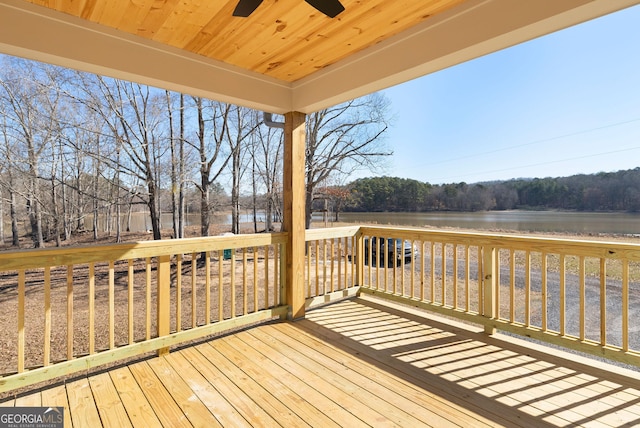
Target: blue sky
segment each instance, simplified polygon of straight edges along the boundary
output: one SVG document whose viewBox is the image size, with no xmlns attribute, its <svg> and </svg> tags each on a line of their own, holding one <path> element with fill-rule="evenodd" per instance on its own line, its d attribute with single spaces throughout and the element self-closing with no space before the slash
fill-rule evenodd
<svg viewBox="0 0 640 428">
<path fill-rule="evenodd" d="M 387 141 L 394 154 L 383 174 L 434 183 L 475 182 L 525 177 L 552 177 L 640 167 L 640 6 L 636 6 L 406 83 L 384 91 L 396 119 Z"/>
</svg>

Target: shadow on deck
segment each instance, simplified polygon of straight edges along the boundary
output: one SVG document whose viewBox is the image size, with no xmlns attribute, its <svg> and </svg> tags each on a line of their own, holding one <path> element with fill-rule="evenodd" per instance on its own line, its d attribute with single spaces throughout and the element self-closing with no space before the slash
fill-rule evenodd
<svg viewBox="0 0 640 428">
<path fill-rule="evenodd" d="M 516 426 L 533 427 L 556 426 L 635 426 L 640 424 L 640 376 L 632 372 L 499 335 L 488 337 L 478 329 L 369 298 L 356 298 L 309 311 L 306 319 L 296 322 L 278 322 L 262 325 L 196 345 L 175 350 L 165 357 L 148 359 L 46 388 L 3 402 L 4 406 L 65 406 L 66 427 L 105 426 L 322 426 L 464 426 Z"/>
</svg>

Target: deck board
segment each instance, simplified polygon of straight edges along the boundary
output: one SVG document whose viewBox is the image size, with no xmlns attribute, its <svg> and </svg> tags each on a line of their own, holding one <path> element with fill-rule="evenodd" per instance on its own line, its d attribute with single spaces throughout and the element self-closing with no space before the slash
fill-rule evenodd
<svg viewBox="0 0 640 428">
<path fill-rule="evenodd" d="M 275 359 L 269 359 L 268 355 L 273 355 L 277 348 L 267 345 L 262 341 L 246 333 L 241 336 L 235 337 L 232 344 L 242 351 L 245 355 L 255 361 L 259 360 L 262 368 L 271 373 L 292 388 L 298 394 L 311 402 L 316 406 L 336 424 L 348 425 L 353 426 L 362 422 L 349 411 L 357 404 L 357 399 L 347 394 L 336 394 L 336 390 L 325 379 L 312 377 L 312 373 L 308 368 L 297 365 L 287 359 L 280 359 L 277 353 Z"/>
<path fill-rule="evenodd" d="M 120 426 L 124 428 L 132 426 L 124 406 L 108 373 L 100 373 L 89 378 L 89 382 L 100 417 L 103 424 L 109 426 Z"/>
<path fill-rule="evenodd" d="M 161 426 L 160 421 L 151 407 L 142 390 L 127 367 L 123 367 L 110 372 L 110 376 L 129 417 L 131 422 L 134 427 L 151 426 Z"/>
<path fill-rule="evenodd" d="M 517 339 L 484 335 L 481 330 L 405 308 L 368 299 L 353 299 L 309 311 L 305 320 L 264 324 L 173 351 L 167 355 L 139 361 L 3 400 L 0 406 L 65 406 L 65 426 L 214 426 L 237 427 L 309 426 L 330 427 L 388 426 L 533 427 L 568 426 L 632 426 L 640 424 L 640 375 L 555 351 L 548 352 L 538 345 L 525 344 Z"/>
<path fill-rule="evenodd" d="M 132 365 L 129 368 L 133 376 L 140 386 L 153 410 L 163 426 L 180 427 L 188 427 L 192 426 L 184 413 L 180 408 L 166 387 L 155 374 L 146 361 L 144 362 Z"/>
<path fill-rule="evenodd" d="M 69 410 L 68 412 L 69 407 L 66 389 L 64 385 L 59 385 L 42 390 L 41 395 L 42 403 L 54 407 L 65 407 L 64 416 L 64 427 L 72 427 L 71 416 Z"/>
<path fill-rule="evenodd" d="M 183 381 L 183 385 L 179 387 L 182 391 L 183 400 L 195 401 L 196 396 L 199 401 L 208 411 L 208 415 L 202 410 L 193 409 L 194 413 L 198 413 L 200 418 L 206 417 L 208 421 L 204 426 L 248 426 L 246 421 L 234 408 L 222 394 L 218 392 L 206 377 L 202 375 L 182 353 L 175 353 L 167 358 L 154 360 L 166 366 L 168 364 L 175 372 L 171 376 L 179 375 Z M 199 424 L 194 421 L 195 426 Z M 170 367 L 165 367 L 166 371 Z M 187 397 L 190 392 L 192 395 Z"/>
<path fill-rule="evenodd" d="M 67 395 L 68 399 L 68 407 L 64 412 L 72 411 L 70 416 L 74 427 L 78 427 L 101 426 L 102 423 L 93 396 L 88 378 L 83 378 L 66 384 Z"/>
</svg>

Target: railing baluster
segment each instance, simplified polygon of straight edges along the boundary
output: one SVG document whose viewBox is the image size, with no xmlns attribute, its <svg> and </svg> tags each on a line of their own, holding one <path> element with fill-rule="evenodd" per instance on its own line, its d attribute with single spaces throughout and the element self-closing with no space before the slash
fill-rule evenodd
<svg viewBox="0 0 640 428">
<path fill-rule="evenodd" d="M 606 313 L 607 315 L 606 306 L 606 258 L 600 258 L 600 344 L 604 346 L 607 343 L 606 338 Z"/>
<path fill-rule="evenodd" d="M 115 346 L 115 298 L 114 294 L 115 282 L 114 265 L 114 261 L 110 261 L 109 264 L 108 287 L 109 323 L 109 349 L 113 349 Z"/>
<path fill-rule="evenodd" d="M 315 243 L 315 296 L 319 296 L 320 294 L 319 288 L 320 284 L 319 262 L 320 249 L 319 245 L 319 241 L 316 240 Z"/>
<path fill-rule="evenodd" d="M 230 290 L 231 296 L 230 294 L 231 300 L 231 317 L 232 319 L 236 317 L 236 291 L 235 268 L 235 251 L 231 251 L 230 268 L 230 286 L 231 284 Z"/>
<path fill-rule="evenodd" d="M 384 254 L 383 259 L 384 257 L 384 291 L 387 292 L 389 291 L 389 255 L 388 246 L 386 243 L 384 247 L 385 249 Z M 376 252 L 377 257 L 380 258 L 379 252 L 380 252 L 380 241 L 387 238 L 383 238 L 377 237 L 378 241 L 377 242 L 378 248 Z"/>
<path fill-rule="evenodd" d="M 342 243 L 340 238 L 337 238 L 337 254 L 336 258 L 337 264 L 337 290 L 343 290 L 342 283 Z"/>
<path fill-rule="evenodd" d="M 25 292 L 26 274 L 24 269 L 20 269 L 18 273 L 18 326 L 17 349 L 17 372 L 20 373 L 24 372 L 25 364 Z M 67 330 L 69 327 L 69 323 L 67 318 Z"/>
<path fill-rule="evenodd" d="M 394 239 L 393 246 L 393 252 L 391 256 L 392 256 L 391 266 L 393 277 L 392 275 L 393 287 L 393 295 L 398 294 L 397 291 L 397 284 L 398 280 L 397 275 L 398 274 L 397 269 L 397 259 L 398 261 L 397 252 L 397 246 Z M 387 242 L 388 244 L 388 239 Z"/>
<path fill-rule="evenodd" d="M 509 300 L 510 317 L 509 318 L 511 323 L 515 322 L 516 315 L 515 306 L 516 306 L 515 295 L 516 291 L 515 286 L 516 279 L 515 270 L 515 252 L 512 248 L 509 251 L 510 281 L 510 302 Z"/>
<path fill-rule="evenodd" d="M 311 250 L 311 242 L 305 242 L 306 250 L 306 256 L 307 266 L 305 274 L 306 288 L 306 298 L 312 297 L 311 278 L 311 257 L 312 259 Z"/>
<path fill-rule="evenodd" d="M 207 251 L 205 254 L 205 325 L 211 324 L 211 277 L 212 273 L 211 268 L 211 261 L 212 253 Z M 223 263 L 223 252 L 221 249 L 219 252 L 218 263 L 220 267 Z M 222 284 L 220 282 L 220 287 Z"/>
<path fill-rule="evenodd" d="M 175 320 L 176 326 L 175 331 L 178 332 L 182 331 L 181 324 L 182 302 L 181 296 L 182 280 L 182 254 L 176 254 L 176 295 Z"/>
<path fill-rule="evenodd" d="M 435 247 L 435 242 L 431 240 L 430 252 L 431 264 L 430 269 L 431 267 L 430 284 L 430 302 L 435 303 Z"/>
<path fill-rule="evenodd" d="M 222 321 L 224 318 L 224 292 L 223 271 L 223 267 L 224 251 L 219 249 L 218 254 L 218 307 L 218 321 Z M 209 275 L 207 273 L 207 278 Z M 209 316 L 206 317 L 209 319 Z"/>
<path fill-rule="evenodd" d="M 470 297 L 471 299 L 470 290 L 470 246 L 465 244 L 465 312 L 470 312 Z"/>
<path fill-rule="evenodd" d="M 400 282 L 400 293 L 399 293 L 402 297 L 406 296 L 405 285 L 405 262 L 403 254 L 398 254 L 397 251 L 398 250 L 397 245 L 394 245 L 396 252 L 394 263 L 395 267 L 393 268 L 400 271 L 396 274 L 401 278 L 399 278 Z M 401 240 L 402 244 L 401 251 L 404 252 L 404 240 Z M 398 262 L 400 266 L 398 267 Z"/>
<path fill-rule="evenodd" d="M 353 279 L 353 285 L 358 286 L 365 287 L 364 280 L 365 282 L 365 275 L 364 268 L 365 270 L 364 249 L 364 237 L 359 234 L 353 236 L 352 261 L 355 266 L 355 271 Z M 371 279 L 369 277 L 369 282 L 366 286 L 372 287 Z"/>
<path fill-rule="evenodd" d="M 128 282 L 127 286 L 128 290 L 128 296 L 127 300 L 128 306 L 128 343 L 133 345 L 134 341 L 134 278 L 134 264 L 133 259 L 128 259 Z M 93 267 L 91 264 L 90 269 L 90 273 Z"/>
<path fill-rule="evenodd" d="M 447 246 L 445 242 L 442 242 L 441 259 L 441 283 L 442 287 L 441 294 L 441 305 L 444 306 L 446 305 L 446 294 L 447 264 Z"/>
<path fill-rule="evenodd" d="M 580 341 L 584 341 L 586 336 L 585 331 L 586 327 L 585 294 L 585 257 L 580 255 L 579 260 L 579 303 L 580 309 L 579 307 L 580 321 L 579 319 L 580 327 L 580 331 L 579 335 Z"/>
<path fill-rule="evenodd" d="M 414 251 L 415 241 L 411 239 L 411 263 L 410 286 L 411 287 L 410 294 L 411 299 L 415 299 L 415 261 L 416 263 Z"/>
<path fill-rule="evenodd" d="M 145 259 L 145 285 L 146 289 L 145 308 L 146 317 L 145 336 L 146 340 L 149 340 L 151 336 L 151 260 L 148 256 Z"/>
<path fill-rule="evenodd" d="M 322 268 L 323 272 L 322 281 L 322 293 L 326 295 L 327 289 L 327 244 L 326 239 L 322 239 L 322 255 L 323 253 L 322 262 Z"/>
<path fill-rule="evenodd" d="M 547 273 L 548 269 L 547 265 L 548 261 L 548 256 L 546 252 L 541 253 L 541 301 L 542 305 L 541 314 L 541 325 L 542 331 L 547 331 L 548 313 L 548 294 Z"/>
<path fill-rule="evenodd" d="M 270 294 L 269 290 L 270 286 L 269 281 L 269 273 L 270 247 L 265 245 L 264 249 L 265 255 L 264 278 L 265 307 L 264 305 L 265 309 L 270 307 L 270 299 L 269 301 Z"/>
<path fill-rule="evenodd" d="M 625 353 L 629 351 L 629 260 L 625 258 L 622 261 L 622 306 L 621 310 L 622 326 L 622 349 Z"/>
<path fill-rule="evenodd" d="M 331 239 L 330 250 L 330 292 L 334 292 L 335 291 L 334 284 L 334 278 L 335 266 L 334 262 L 335 258 L 335 239 Z"/>
<path fill-rule="evenodd" d="M 420 271 L 420 301 L 424 301 L 425 294 L 424 290 L 426 285 L 425 282 L 426 278 L 425 257 L 425 243 L 422 239 L 420 242 Z"/>
<path fill-rule="evenodd" d="M 44 331 L 44 346 L 43 365 L 47 367 L 50 363 L 51 341 L 51 268 L 47 265 L 44 269 L 44 304 L 45 308 Z M 90 303 L 90 314 L 92 308 Z M 90 330 L 92 332 L 91 327 Z"/>
<path fill-rule="evenodd" d="M 375 282 L 375 290 L 380 290 L 380 283 L 379 268 L 379 263 L 376 263 L 375 270 L 373 264 L 373 256 L 371 252 L 371 237 L 368 237 L 366 243 L 362 237 L 362 244 L 363 252 L 366 246 L 366 262 L 368 274 L 369 284 L 372 288 L 374 285 Z M 375 273 L 375 281 L 372 279 Z"/>
<path fill-rule="evenodd" d="M 283 244 L 277 244 L 274 246 L 275 250 L 275 261 L 276 259 L 275 280 L 276 293 L 277 297 L 276 304 L 280 305 L 284 303 L 286 295 L 286 283 L 284 273 L 286 270 L 286 246 Z"/>
<path fill-rule="evenodd" d="M 343 253 L 341 256 L 341 264 L 344 263 L 343 275 L 343 279 L 344 289 L 345 289 L 349 288 L 348 273 L 349 262 L 348 257 L 348 241 L 346 237 L 342 238 L 343 242 Z"/>
<path fill-rule="evenodd" d="M 376 290 L 380 290 L 383 284 L 387 284 L 381 280 L 382 276 L 381 275 L 381 264 L 380 255 L 376 252 L 375 264 L 376 282 Z M 369 242 L 369 259 L 370 273 L 373 266 L 374 260 L 372 251 L 373 247 L 372 237 L 370 237 Z"/>
<path fill-rule="evenodd" d="M 496 252 L 494 262 L 494 266 L 492 272 L 495 277 L 494 306 L 494 316 L 497 320 L 501 318 L 501 260 L 500 255 L 501 249 L 496 249 Z"/>
<path fill-rule="evenodd" d="M 481 315 L 483 312 L 483 296 L 484 291 L 483 282 L 484 275 L 483 262 L 483 257 L 482 248 L 479 244 L 477 247 L 477 258 L 476 256 L 477 265 L 477 313 Z"/>
<path fill-rule="evenodd" d="M 458 245 L 454 243 L 452 246 L 453 248 L 453 259 L 452 263 L 453 277 L 453 307 L 457 309 L 458 307 L 458 276 L 457 272 L 458 266 Z"/>
<path fill-rule="evenodd" d="M 88 313 L 89 333 L 89 354 L 95 354 L 95 267 L 94 263 L 90 263 L 88 267 L 88 303 L 89 309 Z"/>
<path fill-rule="evenodd" d="M 243 310 L 242 314 L 245 315 L 248 313 L 248 289 L 247 266 L 248 259 L 247 254 L 247 248 L 243 248 L 242 251 L 243 256 L 242 271 L 243 272 L 242 279 L 243 301 Z"/>
<path fill-rule="evenodd" d="M 191 254 L 191 300 L 192 322 L 192 328 L 195 328 L 197 325 L 197 255 L 195 252 Z"/>
<path fill-rule="evenodd" d="M 531 320 L 531 255 L 529 249 L 525 253 L 525 270 L 524 274 L 525 282 L 525 327 L 529 327 Z"/>
<path fill-rule="evenodd" d="M 67 286 L 67 360 L 73 359 L 73 340 L 74 334 L 73 311 L 74 290 L 73 289 L 73 268 L 70 264 L 67 268 L 67 278 L 66 282 Z"/>
<path fill-rule="evenodd" d="M 258 294 L 259 296 L 258 287 L 258 251 L 257 247 L 252 247 L 253 253 L 253 312 L 258 312 Z"/>
<path fill-rule="evenodd" d="M 483 258 L 483 287 L 484 301 L 483 314 L 486 318 L 495 319 L 497 314 L 496 303 L 497 284 L 495 275 L 497 263 L 497 259 L 496 255 L 497 251 L 495 247 L 486 246 L 482 248 Z M 485 332 L 488 334 L 492 334 L 495 329 L 487 324 L 485 326 Z"/>
<path fill-rule="evenodd" d="M 156 316 L 157 336 L 162 337 L 167 336 L 170 332 L 170 289 L 171 283 L 170 258 L 169 254 L 157 257 L 156 290 L 157 290 L 156 303 L 157 301 Z M 163 347 L 158 350 L 158 355 L 165 355 L 169 353 L 169 347 Z"/>
<path fill-rule="evenodd" d="M 566 258 L 564 254 L 561 253 L 559 263 L 559 281 L 560 291 L 559 289 L 560 297 L 559 307 L 560 313 L 560 332 L 561 336 L 566 336 Z"/>
</svg>

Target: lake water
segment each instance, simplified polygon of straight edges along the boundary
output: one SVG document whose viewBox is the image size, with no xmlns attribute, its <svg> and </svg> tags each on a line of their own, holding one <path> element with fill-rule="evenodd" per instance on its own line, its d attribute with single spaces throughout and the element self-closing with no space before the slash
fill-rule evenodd
<svg viewBox="0 0 640 428">
<path fill-rule="evenodd" d="M 492 211 L 488 212 L 470 212 L 466 213 L 456 212 L 402 213 L 340 213 L 340 222 L 425 227 L 455 227 L 472 229 L 503 230 L 526 232 L 562 232 L 586 234 L 608 233 L 630 235 L 640 235 L 640 214 L 618 213 L 568 212 L 543 211 Z M 137 213 L 132 216 L 132 230 L 143 231 L 149 229 L 150 225 L 144 213 Z M 231 216 L 227 214 L 212 215 L 211 224 L 231 224 Z M 191 214 L 187 216 L 187 225 L 199 225 L 199 215 Z M 163 214 L 163 228 L 171 228 L 171 214 Z M 252 215 L 244 212 L 241 216 L 241 222 L 252 222 Z M 322 215 L 314 216 L 314 221 L 322 222 Z M 259 221 L 264 220 L 263 216 L 258 214 Z"/>
<path fill-rule="evenodd" d="M 610 233 L 619 234 L 640 235 L 640 214 L 620 213 L 564 212 L 547 211 L 492 211 L 488 212 L 471 212 L 467 213 L 453 212 L 407 213 L 340 213 L 340 221 L 352 223 L 373 223 L 383 225 L 395 225 L 429 227 L 455 227 L 475 229 L 500 230 L 505 230 L 527 232 L 563 232 L 587 234 Z"/>
</svg>

